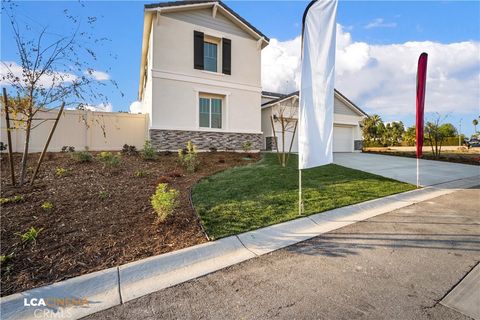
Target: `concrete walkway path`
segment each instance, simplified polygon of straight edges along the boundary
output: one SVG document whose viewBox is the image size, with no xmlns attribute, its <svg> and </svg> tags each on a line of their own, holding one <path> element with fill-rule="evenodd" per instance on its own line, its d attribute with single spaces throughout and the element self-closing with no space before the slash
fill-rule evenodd
<svg viewBox="0 0 480 320">
<path fill-rule="evenodd" d="M 334 163 L 339 165 L 383 176 L 412 184 L 416 184 L 416 159 L 404 157 L 364 153 L 334 153 Z M 420 184 L 423 186 L 429 186 L 441 183 L 469 177 L 479 176 L 480 183 L 480 166 L 469 165 L 429 160 L 420 160 Z"/>
<path fill-rule="evenodd" d="M 140 298 L 90 316 L 85 319 L 332 319 L 470 319 L 461 313 L 438 303 L 477 263 L 480 258 L 480 215 L 478 203 L 480 188 L 459 191 L 409 206 L 333 231 L 312 239 L 241 263 L 216 272 Z"/>
</svg>

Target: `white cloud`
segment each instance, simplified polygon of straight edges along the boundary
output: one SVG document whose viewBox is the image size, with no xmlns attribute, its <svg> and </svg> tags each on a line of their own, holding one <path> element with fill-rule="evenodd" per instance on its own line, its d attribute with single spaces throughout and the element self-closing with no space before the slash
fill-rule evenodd
<svg viewBox="0 0 480 320">
<path fill-rule="evenodd" d="M 61 72 L 57 72 L 52 74 L 46 74 L 42 75 L 37 83 L 39 87 L 49 88 L 55 82 L 56 84 L 63 83 L 70 83 L 76 80 L 77 76 L 73 74 L 69 73 Z M 4 80 L 2 79 L 11 73 L 13 76 L 23 79 L 23 71 L 22 67 L 15 62 L 9 61 L 0 61 L 0 85 L 9 86 L 10 84 L 9 80 Z"/>
<path fill-rule="evenodd" d="M 377 18 L 367 24 L 364 28 L 366 29 L 377 28 L 393 28 L 397 26 L 398 25 L 394 22 L 388 22 L 390 23 L 385 22 L 383 18 Z"/>
<path fill-rule="evenodd" d="M 408 42 L 401 44 L 377 45 L 353 41 L 350 33 L 344 31 L 343 27 L 337 24 L 337 46 L 335 87 L 368 112 L 383 115 L 414 115 L 415 104 L 416 70 L 418 57 L 422 51 L 429 53 L 426 104 L 426 112 L 454 113 L 472 113 L 477 112 L 480 95 L 480 42 L 469 41 L 446 44 L 426 41 L 422 42 Z M 262 84 L 264 90 L 284 93 L 298 90 L 300 77 L 300 53 L 301 37 L 281 42 L 274 38 L 262 52 Z"/>
<path fill-rule="evenodd" d="M 107 73 L 100 71 L 91 69 L 87 69 L 89 70 L 84 71 L 84 74 L 92 77 L 96 80 L 99 81 L 105 81 L 110 79 L 110 75 Z"/>
<path fill-rule="evenodd" d="M 90 105 L 88 104 L 83 106 L 86 110 L 104 112 L 112 112 L 113 110 L 112 104 L 110 103 L 99 103 L 101 104 L 94 105 Z"/>
<path fill-rule="evenodd" d="M 142 113 L 143 106 L 141 102 L 137 101 L 135 101 L 131 103 L 129 108 L 130 112 L 131 113 L 135 114 Z"/>
</svg>

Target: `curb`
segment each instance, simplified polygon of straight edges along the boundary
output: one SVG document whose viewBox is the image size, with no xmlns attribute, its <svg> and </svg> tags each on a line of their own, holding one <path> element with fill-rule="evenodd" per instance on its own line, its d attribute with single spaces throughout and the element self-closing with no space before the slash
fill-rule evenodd
<svg viewBox="0 0 480 320">
<path fill-rule="evenodd" d="M 360 221 L 407 206 L 454 192 L 460 189 L 473 187 L 480 184 L 480 175 L 469 178 L 456 180 L 424 188 L 369 201 L 320 213 L 237 235 L 137 261 L 113 268 L 84 275 L 42 287 L 0 298 L 1 319 L 77 319 L 112 307 L 162 289 L 167 288 L 250 259 L 294 244 Z M 61 307 L 57 306 L 27 306 L 24 302 L 42 298 L 48 303 L 53 298 L 63 299 L 67 298 L 80 299 L 87 299 L 87 305 Z"/>
</svg>

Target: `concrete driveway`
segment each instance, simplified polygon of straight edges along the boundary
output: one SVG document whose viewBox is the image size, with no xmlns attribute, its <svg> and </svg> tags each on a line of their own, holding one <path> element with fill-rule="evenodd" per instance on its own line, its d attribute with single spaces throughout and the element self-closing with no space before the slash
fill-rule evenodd
<svg viewBox="0 0 480 320">
<path fill-rule="evenodd" d="M 478 202 L 480 192 L 479 188 L 459 191 L 384 214 L 230 267 L 203 277 L 180 284 L 140 298 L 90 316 L 84 319 L 113 320 L 131 319 L 142 320 L 167 319 L 423 319 L 470 319 L 464 315 L 439 303 L 442 299 L 478 262 L 480 255 L 480 218 Z"/>
<path fill-rule="evenodd" d="M 364 153 L 334 153 L 334 163 L 343 166 L 375 174 L 416 185 L 416 159 L 412 158 Z M 429 160 L 420 160 L 420 185 L 425 186 L 435 185 L 441 183 L 470 177 L 479 176 L 480 183 L 480 166 L 469 165 Z"/>
</svg>

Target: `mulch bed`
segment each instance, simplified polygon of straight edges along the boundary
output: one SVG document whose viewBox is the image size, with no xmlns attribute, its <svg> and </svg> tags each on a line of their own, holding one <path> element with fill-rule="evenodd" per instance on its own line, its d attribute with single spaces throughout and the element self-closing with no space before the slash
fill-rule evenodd
<svg viewBox="0 0 480 320">
<path fill-rule="evenodd" d="M 467 153 L 453 152 L 443 151 L 437 159 L 430 153 L 423 153 L 422 158 L 423 159 L 440 161 L 458 163 L 464 164 L 475 165 L 480 166 L 480 153 Z M 395 156 L 400 156 L 405 157 L 416 158 L 416 155 L 414 151 L 400 151 L 368 150 L 362 152 L 380 154 Z"/>
<path fill-rule="evenodd" d="M 176 154 L 163 154 L 155 161 L 146 161 L 137 156 L 123 156 L 119 167 L 105 168 L 99 160 L 83 164 L 74 161 L 68 153 L 52 153 L 48 154 L 37 179 L 32 187 L 15 188 L 10 185 L 10 177 L 7 155 L 3 154 L 1 164 L 1 197 L 24 195 L 24 202 L 3 204 L 1 208 L 1 255 L 13 254 L 13 258 L 1 267 L 1 296 L 7 295 L 99 270 L 202 243 L 207 241 L 189 199 L 189 189 L 201 178 L 232 167 L 249 163 L 244 154 L 216 152 L 198 154 L 201 163 L 197 172 L 190 174 L 179 164 Z M 159 222 L 150 204 L 150 198 L 159 182 L 165 182 L 180 191 L 180 205 L 166 221 Z M 43 228 L 35 243 L 22 243 L 19 235 L 32 227 Z M 46 211 L 40 207 L 47 200 L 55 206 L 52 210 Z M 67 169 L 67 175 L 59 177 L 56 173 L 57 168 Z M 38 154 L 32 156 L 29 166 L 34 167 Z M 138 177 L 134 174 L 139 171 L 146 173 L 145 177 Z M 19 163 L 20 155 L 15 155 L 15 162 Z M 256 161 L 260 155 L 251 155 Z"/>
</svg>

